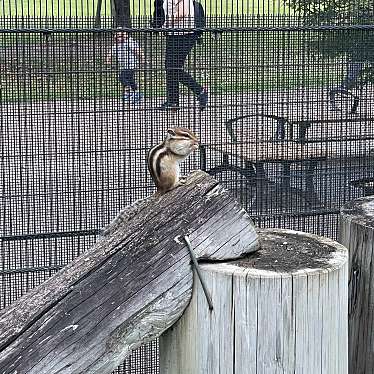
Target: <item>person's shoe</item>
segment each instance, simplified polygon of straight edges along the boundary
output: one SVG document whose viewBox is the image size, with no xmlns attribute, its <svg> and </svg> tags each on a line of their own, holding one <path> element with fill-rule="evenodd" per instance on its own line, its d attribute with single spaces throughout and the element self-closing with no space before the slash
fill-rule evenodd
<svg viewBox="0 0 374 374">
<path fill-rule="evenodd" d="M 144 95 L 142 93 L 138 92 L 134 92 L 132 96 L 133 100 L 134 105 L 135 104 L 138 104 L 142 99 Z"/>
<path fill-rule="evenodd" d="M 179 108 L 179 104 L 177 103 L 172 103 L 168 101 L 166 101 L 158 108 L 161 110 L 166 110 L 177 111 Z"/>
<path fill-rule="evenodd" d="M 129 102 L 130 101 L 132 97 L 132 93 L 131 92 L 127 92 L 129 93 L 126 93 L 123 95 L 123 99 L 125 102 Z"/>
<path fill-rule="evenodd" d="M 199 101 L 200 110 L 202 111 L 206 108 L 208 101 L 208 93 L 206 89 L 203 89 L 199 95 L 198 96 L 198 103 Z"/>
</svg>

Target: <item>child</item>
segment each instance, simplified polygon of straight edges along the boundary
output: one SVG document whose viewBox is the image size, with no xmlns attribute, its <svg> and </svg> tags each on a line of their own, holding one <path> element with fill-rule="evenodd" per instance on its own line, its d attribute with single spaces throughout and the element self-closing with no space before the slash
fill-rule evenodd
<svg viewBox="0 0 374 374">
<path fill-rule="evenodd" d="M 130 37 L 128 33 L 120 31 L 122 32 L 116 32 L 114 36 L 115 43 L 108 55 L 106 61 L 107 64 L 111 64 L 113 55 L 116 59 L 116 61 L 120 70 L 118 79 L 123 86 L 124 95 L 123 97 L 125 101 L 130 101 L 137 103 L 142 100 L 143 95 L 138 90 L 138 86 L 135 79 L 135 69 L 139 62 L 144 64 L 144 54 L 136 41 Z"/>
</svg>

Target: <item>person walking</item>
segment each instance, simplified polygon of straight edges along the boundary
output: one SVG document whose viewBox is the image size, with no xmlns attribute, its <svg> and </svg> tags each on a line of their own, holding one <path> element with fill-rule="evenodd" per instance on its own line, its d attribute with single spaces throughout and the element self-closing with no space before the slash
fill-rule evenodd
<svg viewBox="0 0 374 374">
<path fill-rule="evenodd" d="M 135 70 L 138 64 L 145 62 L 144 53 L 135 40 L 129 36 L 128 32 L 119 31 L 114 34 L 115 43 L 107 56 L 106 63 L 111 65 L 114 56 L 120 70 L 119 73 L 118 79 L 121 83 L 123 87 L 123 97 L 124 101 L 136 103 L 140 102 L 143 96 L 143 94 L 139 92 L 137 83 L 135 77 Z"/>
<path fill-rule="evenodd" d="M 196 97 L 199 103 L 200 111 L 206 108 L 208 100 L 208 93 L 188 72 L 184 70 L 184 65 L 188 55 L 198 40 L 200 34 L 193 30 L 181 31 L 173 31 L 173 29 L 191 29 L 195 28 L 195 13 L 194 0 L 163 0 L 163 23 L 162 27 L 168 30 L 166 37 L 165 70 L 166 68 L 166 82 L 167 100 L 161 105 L 160 109 L 165 110 L 177 110 L 179 107 L 179 83 L 181 83 L 190 89 Z"/>
</svg>

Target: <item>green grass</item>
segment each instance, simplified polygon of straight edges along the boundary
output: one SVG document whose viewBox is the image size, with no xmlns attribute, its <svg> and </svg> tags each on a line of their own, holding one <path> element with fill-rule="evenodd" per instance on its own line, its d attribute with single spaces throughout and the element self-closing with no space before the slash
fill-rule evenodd
<svg viewBox="0 0 374 374">
<path fill-rule="evenodd" d="M 212 41 L 208 33 L 203 45 L 197 47 L 186 67 L 196 75 L 199 82 L 207 86 L 212 94 L 263 92 L 264 91 L 322 87 L 338 82 L 340 73 L 331 68 L 336 60 L 328 61 L 308 54 L 303 47 L 303 42 L 297 34 L 269 32 L 265 33 L 225 33 L 218 42 Z M 42 39 L 36 40 L 32 39 L 35 45 L 26 48 L 39 50 L 31 60 L 26 53 L 24 60 L 9 62 L 1 79 L 3 101 L 18 101 L 22 102 L 57 99 L 70 99 L 101 97 L 117 97 L 121 95 L 121 87 L 117 79 L 117 71 L 115 66 L 109 67 L 104 64 L 106 52 L 110 47 L 110 40 L 98 40 L 96 49 L 92 49 L 92 35 L 80 35 L 79 38 L 72 36 L 51 39 L 48 57 Z M 160 46 L 162 37 L 158 35 L 144 42 L 140 41 L 146 51 L 148 58 L 152 60 L 151 69 L 137 73 L 142 90 L 148 96 L 157 97 L 165 95 L 164 52 Z M 16 48 L 16 36 L 8 41 L 13 41 L 13 52 Z M 320 65 L 316 66 L 317 61 Z"/>
<path fill-rule="evenodd" d="M 52 16 L 69 17 L 93 16 L 95 13 L 97 4 L 97 0 L 70 0 L 72 1 L 56 0 L 8 0 L 1 3 L 0 16 L 24 16 L 39 17 Z M 110 2 L 107 0 L 103 0 L 102 15 L 110 15 Z"/>
<path fill-rule="evenodd" d="M 8 0 L 2 2 L 0 9 L 0 16 L 25 16 L 38 17 L 53 16 L 58 17 L 94 17 L 97 5 L 97 0 Z M 207 15 L 230 15 L 253 14 L 257 15 L 282 14 L 290 14 L 289 8 L 285 6 L 283 1 L 279 0 L 267 0 L 263 1 L 253 0 L 200 0 L 206 11 Z M 133 16 L 151 15 L 153 8 L 153 0 L 130 0 L 131 4 L 131 12 Z M 102 0 L 102 8 L 101 12 L 102 16 L 111 16 L 110 0 Z"/>
<path fill-rule="evenodd" d="M 283 1 L 277 0 L 267 0 L 263 1 L 245 0 L 200 0 L 208 16 L 213 16 L 220 15 L 224 16 L 237 15 L 275 15 L 290 14 L 290 9 L 284 5 Z M 134 16 L 143 15 L 148 15 L 152 14 L 153 8 L 153 0 L 148 0 L 144 1 L 135 1 L 132 8 L 132 13 Z"/>
</svg>

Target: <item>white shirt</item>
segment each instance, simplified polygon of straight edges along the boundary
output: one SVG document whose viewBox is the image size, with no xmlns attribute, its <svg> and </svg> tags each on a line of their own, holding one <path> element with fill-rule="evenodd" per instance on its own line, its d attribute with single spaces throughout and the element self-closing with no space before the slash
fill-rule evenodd
<svg viewBox="0 0 374 374">
<path fill-rule="evenodd" d="M 194 13 L 194 9 L 193 0 L 164 0 L 163 7 L 165 14 L 165 19 L 164 28 L 195 28 Z M 178 9 L 182 8 L 183 12 L 181 17 L 177 17 L 178 15 Z"/>
<path fill-rule="evenodd" d="M 135 69 L 138 63 L 138 57 L 135 52 L 139 47 L 138 43 L 130 37 L 126 37 L 128 38 L 119 43 L 116 43 L 112 48 L 112 53 L 116 58 L 118 65 L 121 69 Z"/>
</svg>

